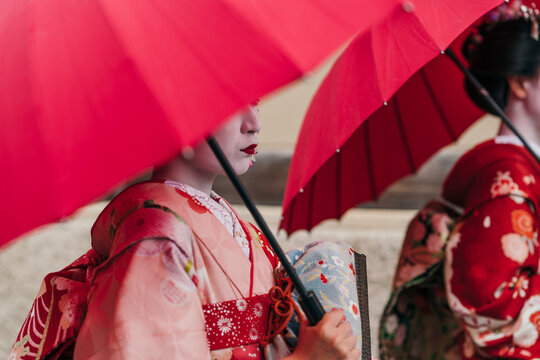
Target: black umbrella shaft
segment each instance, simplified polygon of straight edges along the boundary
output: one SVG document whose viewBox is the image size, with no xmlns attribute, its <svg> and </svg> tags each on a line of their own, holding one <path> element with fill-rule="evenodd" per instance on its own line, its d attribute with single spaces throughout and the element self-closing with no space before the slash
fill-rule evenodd
<svg viewBox="0 0 540 360">
<path fill-rule="evenodd" d="M 300 304 L 309 321 L 313 325 L 317 324 L 324 315 L 325 312 L 318 299 L 312 291 L 308 292 L 297 275 L 294 269 L 280 246 L 270 230 L 266 222 L 256 207 L 253 201 L 249 195 L 218 144 L 213 137 L 208 137 L 207 142 L 239 194 L 261 230 L 265 236 L 292 282 L 298 294 Z"/>
<path fill-rule="evenodd" d="M 445 53 L 458 67 L 464 74 L 481 96 L 483 96 L 486 100 L 492 107 L 497 113 L 497 114 L 508 128 L 517 136 L 524 146 L 540 165 L 540 159 L 537 154 L 533 150 L 528 143 L 514 126 L 504 111 L 496 102 L 489 93 L 478 80 L 471 72 L 455 55 L 450 49 L 446 49 Z"/>
</svg>

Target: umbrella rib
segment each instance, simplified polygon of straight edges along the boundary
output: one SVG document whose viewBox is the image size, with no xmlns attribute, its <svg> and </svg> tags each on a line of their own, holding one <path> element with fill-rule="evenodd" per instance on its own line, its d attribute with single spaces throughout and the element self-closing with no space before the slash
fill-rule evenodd
<svg viewBox="0 0 540 360">
<path fill-rule="evenodd" d="M 309 192 L 309 197 L 308 202 L 309 200 L 308 209 L 308 217 L 307 228 L 309 231 L 312 227 L 313 221 L 312 216 L 313 218 L 313 205 L 315 190 L 316 181 L 317 177 L 317 173 L 316 172 L 313 176 L 311 182 L 310 180 L 311 186 Z"/>
<path fill-rule="evenodd" d="M 341 202 L 341 151 L 337 152 L 335 156 L 336 156 L 336 218 L 340 218 Z"/>
<path fill-rule="evenodd" d="M 401 138 L 405 151 L 411 172 L 414 173 L 416 169 L 409 144 L 408 144 L 403 123 L 403 120 L 397 100 L 397 96 L 394 96 L 392 100 L 395 113 L 396 120 Z"/>
<path fill-rule="evenodd" d="M 420 69 L 420 76 L 427 90 L 428 94 L 434 105 L 447 131 L 451 135 L 452 141 L 456 141 L 457 137 L 451 126 L 449 121 L 444 112 L 440 103 L 436 97 L 432 87 L 428 80 L 426 75 L 424 69 Z"/>
<path fill-rule="evenodd" d="M 289 206 L 288 223 L 288 229 L 286 229 L 289 234 L 291 234 L 293 231 L 293 217 L 295 205 L 299 194 L 297 194 L 292 200 Z"/>
<path fill-rule="evenodd" d="M 372 194 L 372 198 L 374 201 L 377 197 L 377 194 L 375 184 L 375 177 L 374 175 L 372 165 L 373 167 L 370 148 L 369 129 L 369 122 L 370 118 L 365 122 L 364 127 L 364 132 L 365 146 L 366 158 L 367 162 L 368 174 L 370 181 L 370 186 Z"/>
</svg>

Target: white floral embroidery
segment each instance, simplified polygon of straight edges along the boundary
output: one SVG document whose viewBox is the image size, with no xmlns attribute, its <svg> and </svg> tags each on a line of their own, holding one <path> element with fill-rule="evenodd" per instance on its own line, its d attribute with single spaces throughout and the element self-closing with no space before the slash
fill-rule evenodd
<svg viewBox="0 0 540 360">
<path fill-rule="evenodd" d="M 523 182 L 527 185 L 535 184 L 536 183 L 535 179 L 533 175 L 525 175 L 523 178 Z"/>
<path fill-rule="evenodd" d="M 255 304 L 253 312 L 256 318 L 257 317 L 262 317 L 263 307 L 261 303 L 256 303 L 258 304 Z"/>
<path fill-rule="evenodd" d="M 498 171 L 490 190 L 490 192 L 493 198 L 500 196 L 512 194 L 515 195 L 519 195 L 523 196 L 524 194 L 519 188 L 518 184 L 514 182 L 510 175 L 510 171 L 504 172 Z"/>
<path fill-rule="evenodd" d="M 502 236 L 501 238 L 502 250 L 505 256 L 512 260 L 522 265 L 529 255 L 529 247 L 526 241 L 523 241 L 522 237 L 518 234 L 514 233 L 510 233 Z"/>
<path fill-rule="evenodd" d="M 484 228 L 489 228 L 491 224 L 491 220 L 490 216 L 486 216 L 483 221 L 483 224 Z"/>
<path fill-rule="evenodd" d="M 232 328 L 232 320 L 228 318 L 222 316 L 218 321 L 217 325 L 222 335 L 223 335 L 230 332 Z"/>
<path fill-rule="evenodd" d="M 519 346 L 524 347 L 529 347 L 535 344 L 539 336 L 538 322 L 540 322 L 540 295 L 534 295 L 527 300 L 523 306 L 518 321 L 521 325 L 517 331 L 513 335 L 514 342 Z"/>
<path fill-rule="evenodd" d="M 505 281 L 501 283 L 494 293 L 494 297 L 497 299 L 502 295 L 503 291 L 507 288 L 512 291 L 513 289 L 512 298 L 516 299 L 518 296 L 522 298 L 526 297 L 527 294 L 526 291 L 529 287 L 529 280 L 527 275 L 523 274 L 519 276 L 513 276 L 509 283 Z"/>
<path fill-rule="evenodd" d="M 521 349 L 519 353 L 522 355 L 527 357 L 528 358 L 532 358 L 532 356 L 531 352 L 523 349 Z M 533 358 L 533 360 L 539 360 L 539 358 L 535 357 L 537 358 Z"/>
<path fill-rule="evenodd" d="M 249 333 L 249 336 L 250 340 L 254 340 L 252 341 L 258 340 L 258 333 L 257 329 L 253 328 L 252 327 Z"/>
<path fill-rule="evenodd" d="M 236 302 L 237 309 L 240 311 L 245 311 L 247 304 L 246 300 L 242 299 L 238 299 Z"/>
<path fill-rule="evenodd" d="M 535 344 L 539 334 L 535 326 L 529 322 L 527 322 L 520 327 L 513 335 L 514 342 L 518 345 L 522 347 L 529 347 Z"/>
<path fill-rule="evenodd" d="M 464 316 L 461 318 L 466 326 L 467 332 L 473 341 L 473 343 L 481 347 L 485 346 L 489 343 L 505 338 L 507 335 L 501 331 L 485 331 L 488 329 L 499 329 L 506 326 L 510 326 L 514 319 L 501 320 L 471 313 L 469 316 Z"/>
</svg>

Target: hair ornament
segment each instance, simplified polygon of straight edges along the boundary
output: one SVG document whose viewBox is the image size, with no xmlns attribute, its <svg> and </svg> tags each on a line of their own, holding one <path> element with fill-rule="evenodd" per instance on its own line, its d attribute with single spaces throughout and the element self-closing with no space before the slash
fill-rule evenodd
<svg viewBox="0 0 540 360">
<path fill-rule="evenodd" d="M 530 2 L 530 6 L 525 5 L 521 0 L 515 0 L 513 1 L 507 1 L 489 12 L 483 18 L 482 25 L 488 30 L 492 28 L 499 23 L 514 20 L 521 18 L 525 19 L 531 22 L 531 37 L 538 41 L 539 39 L 539 31 L 538 18 L 540 13 L 534 2 Z"/>
<path fill-rule="evenodd" d="M 530 2 L 530 6 L 525 5 L 521 0 L 516 0 L 512 1 L 506 0 L 505 2 L 484 15 L 477 26 L 473 29 L 471 33 L 467 38 L 463 45 L 462 51 L 465 57 L 469 59 L 474 50 L 481 44 L 484 38 L 485 34 L 487 34 L 497 25 L 504 22 L 515 20 L 522 18 L 531 22 L 531 30 L 530 35 L 532 39 L 539 41 L 539 33 L 540 31 L 538 21 L 540 14 L 534 2 Z"/>
</svg>

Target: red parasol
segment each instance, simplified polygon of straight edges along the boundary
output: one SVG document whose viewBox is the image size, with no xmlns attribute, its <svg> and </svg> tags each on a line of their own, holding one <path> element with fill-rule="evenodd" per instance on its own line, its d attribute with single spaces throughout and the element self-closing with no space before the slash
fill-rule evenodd
<svg viewBox="0 0 540 360">
<path fill-rule="evenodd" d="M 341 217 L 344 212 L 360 202 L 374 199 L 391 183 L 404 176 L 413 172 L 436 151 L 456 138 L 482 114 L 467 97 L 463 89 L 463 74 L 448 58 L 438 55 L 444 50 L 479 17 L 503 1 L 497 0 L 468 1 L 418 0 L 407 2 L 355 39 L 336 62 L 313 99 L 304 121 L 291 164 L 283 205 L 283 220 L 280 227 L 291 233 L 299 229 L 310 229 L 322 220 Z M 450 46 L 459 48 L 461 42 L 459 38 Z"/>
<path fill-rule="evenodd" d="M 199 1 L 171 0 L 130 1 L 124 0 L 93 1 L 88 0 L 3 0 L 0 5 L 0 46 L 3 50 L 0 65 L 0 167 L 3 172 L 0 183 L 4 205 L 0 211 L 0 246 L 16 236 L 39 225 L 56 220 L 102 195 L 122 181 L 157 163 L 168 160 L 183 148 L 199 141 L 230 115 L 255 99 L 300 76 L 362 28 L 394 5 L 392 0 L 379 0 L 375 8 L 370 1 L 282 0 L 203 0 Z"/>
</svg>

